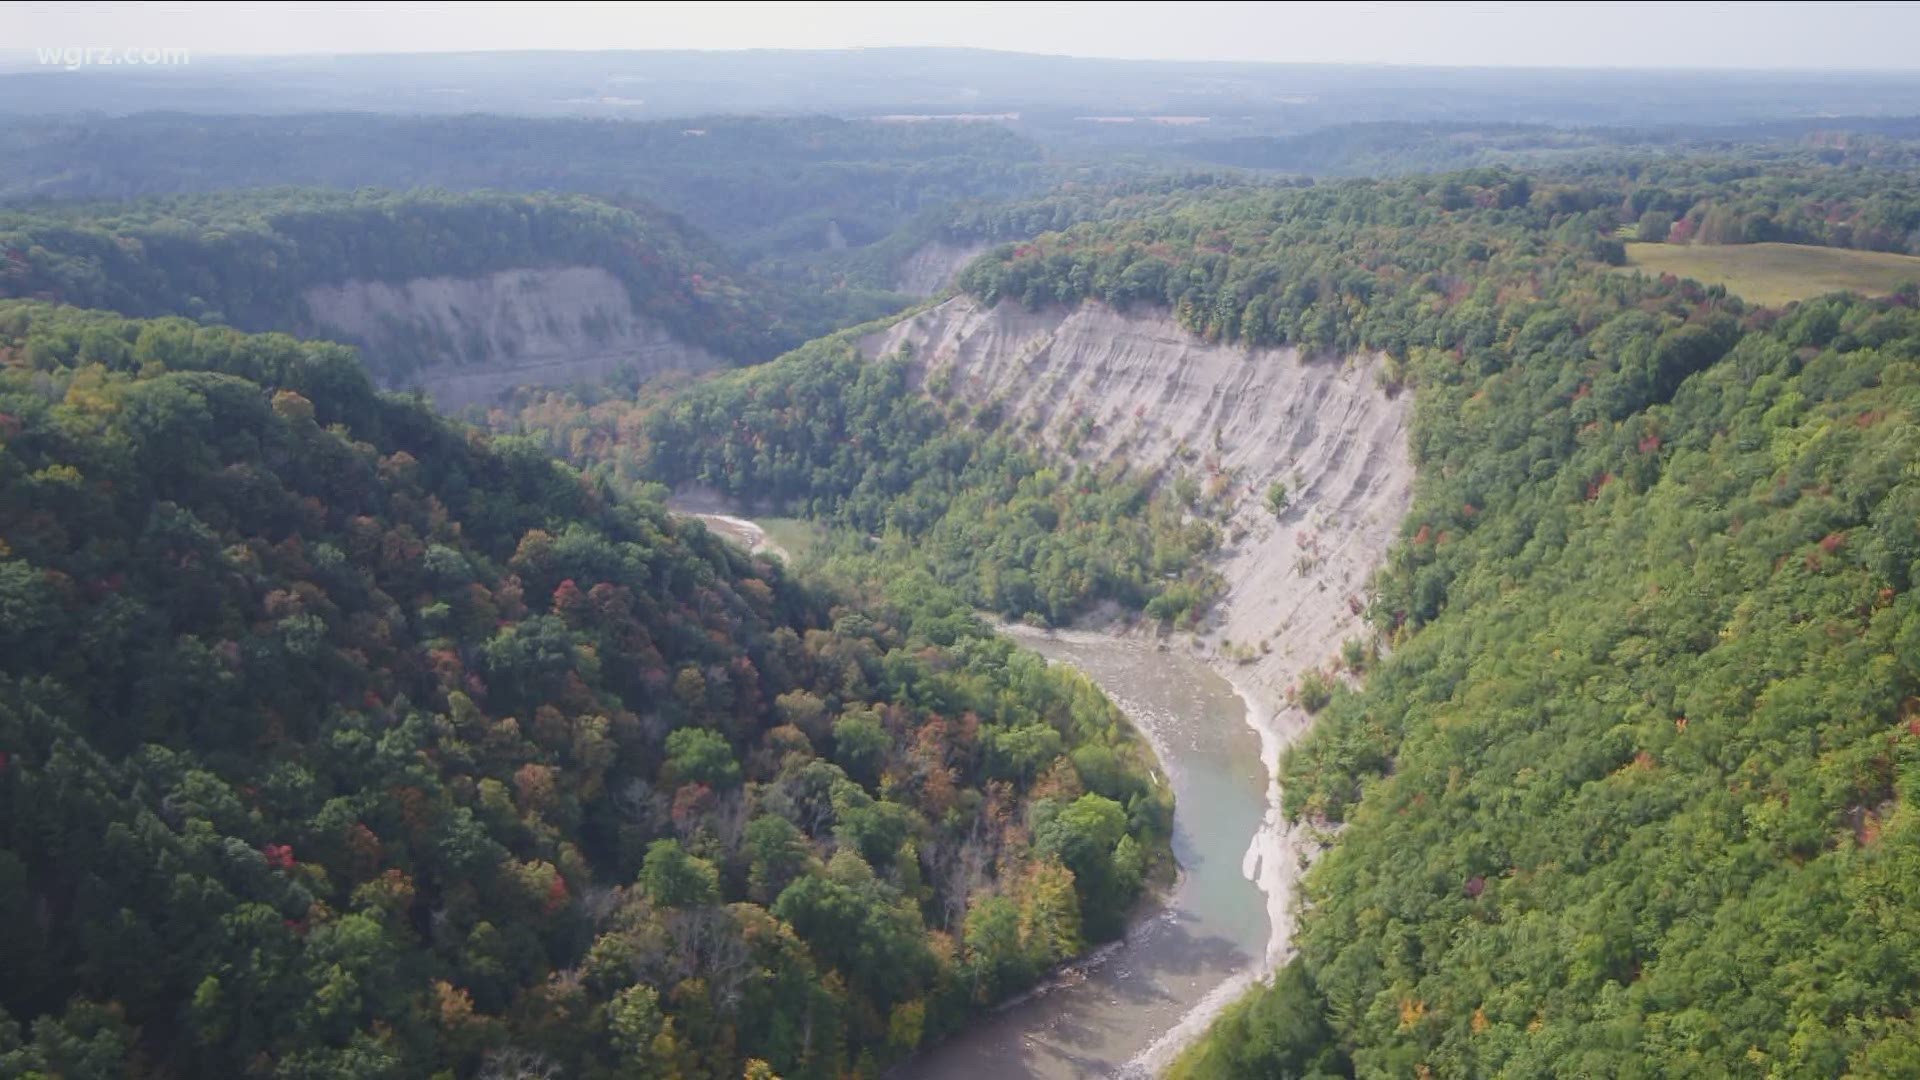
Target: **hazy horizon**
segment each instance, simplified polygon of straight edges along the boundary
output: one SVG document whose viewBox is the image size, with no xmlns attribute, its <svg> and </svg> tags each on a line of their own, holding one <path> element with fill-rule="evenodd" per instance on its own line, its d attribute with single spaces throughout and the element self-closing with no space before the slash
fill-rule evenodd
<svg viewBox="0 0 1920 1080">
<path fill-rule="evenodd" d="M 903 5 L 733 3 L 692 5 L 476 4 L 25 4 L 0 9 L 0 54 L 73 47 L 186 49 L 201 59 L 492 52 L 672 50 L 706 51 L 967 48 L 1089 59 L 1392 66 L 1838 72 L 1920 72 L 1920 3 L 1682 5 L 1592 2 L 1567 4 L 1231 3 L 1101 5 L 1067 4 L 934 3 Z"/>
</svg>

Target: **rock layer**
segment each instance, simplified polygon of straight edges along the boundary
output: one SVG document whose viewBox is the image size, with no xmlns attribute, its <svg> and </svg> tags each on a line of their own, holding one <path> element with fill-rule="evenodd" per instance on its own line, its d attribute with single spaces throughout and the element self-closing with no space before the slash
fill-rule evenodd
<svg viewBox="0 0 1920 1080">
<path fill-rule="evenodd" d="M 901 292 L 917 296 L 930 296 L 946 288 L 968 263 L 993 246 L 987 242 L 959 244 L 945 241 L 935 241 L 921 246 L 901 262 L 896 271 L 895 288 Z"/>
<path fill-rule="evenodd" d="M 1359 613 L 1368 576 L 1385 554 L 1410 501 L 1413 474 L 1407 437 L 1412 395 L 1382 390 L 1378 356 L 1309 357 L 1292 348 L 1252 349 L 1200 340 L 1164 311 L 1123 313 L 1097 305 L 1027 312 L 1011 302 L 990 308 L 960 296 L 864 338 L 863 349 L 874 356 L 910 349 L 918 377 L 938 391 L 1001 410 L 1004 420 L 1034 432 L 1054 450 L 1088 461 L 1122 456 L 1134 466 L 1167 475 L 1182 469 L 1203 483 L 1227 483 L 1224 544 L 1215 562 L 1228 587 L 1202 640 L 1232 680 L 1253 693 L 1283 732 L 1296 730 L 1306 719 L 1284 704 L 1302 672 L 1330 661 L 1344 638 L 1364 633 Z M 1277 517 L 1266 506 L 1265 492 L 1275 481 L 1287 485 L 1291 505 Z"/>
<path fill-rule="evenodd" d="M 723 365 L 717 356 L 675 339 L 663 326 L 635 311 L 625 285 L 603 268 L 578 266 L 503 271 L 469 278 L 431 277 L 396 283 L 361 280 L 311 288 L 304 295 L 314 333 L 357 344 L 370 355 L 409 357 L 416 365 L 404 373 L 377 373 L 390 388 L 421 388 L 446 412 L 490 403 L 518 385 L 559 386 L 604 379 L 629 364 L 646 377 L 668 371 L 705 371 Z"/>
<path fill-rule="evenodd" d="M 1344 638 L 1366 634 L 1361 615 L 1367 578 L 1385 557 L 1410 502 L 1413 472 L 1407 438 L 1412 396 L 1382 389 L 1381 356 L 1304 356 L 1296 349 L 1252 349 L 1200 340 L 1165 311 L 1121 313 L 1095 304 L 1030 312 L 1010 303 L 990 308 L 960 296 L 862 339 L 872 357 L 910 350 L 916 375 L 935 395 L 958 397 L 1034 434 L 1057 453 L 1085 461 L 1119 458 L 1167 478 L 1181 471 L 1219 489 L 1225 543 L 1214 560 L 1227 588 L 1197 644 L 1243 698 L 1269 778 L 1267 817 L 1248 845 L 1240 870 L 1265 894 L 1271 932 L 1266 956 L 1245 977 L 1264 978 L 1290 955 L 1297 877 L 1317 845 L 1283 816 L 1277 770 L 1281 753 L 1311 722 L 1290 693 L 1307 670 L 1330 667 Z M 1236 978 L 1221 985 L 1128 1064 L 1122 1075 L 1155 1075 L 1246 985 Z M 1266 504 L 1269 484 L 1287 485 L 1289 505 L 1277 516 Z"/>
</svg>

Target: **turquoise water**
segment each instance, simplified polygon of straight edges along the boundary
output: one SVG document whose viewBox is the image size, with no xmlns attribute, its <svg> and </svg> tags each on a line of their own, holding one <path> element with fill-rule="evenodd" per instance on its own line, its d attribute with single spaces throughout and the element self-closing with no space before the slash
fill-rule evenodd
<svg viewBox="0 0 1920 1080">
<path fill-rule="evenodd" d="M 1197 660 L 1142 641 L 1091 634 L 1044 635 L 1018 627 L 1009 629 L 1027 647 L 1082 671 L 1115 700 L 1152 743 L 1176 795 L 1173 848 L 1182 875 L 1161 909 L 1146 914 L 1121 941 L 1035 992 L 1005 1005 L 952 1039 L 892 1071 L 895 1077 L 931 1080 L 1067 1080 L 1073 1078 L 1150 1076 L 1203 1028 L 1214 1007 L 1233 998 L 1262 966 L 1274 930 L 1267 897 L 1246 874 L 1248 852 L 1269 810 L 1269 777 L 1243 701 L 1220 675 Z M 765 538 L 755 523 L 712 513 L 710 506 L 680 506 L 735 543 L 751 549 Z"/>
<path fill-rule="evenodd" d="M 983 1080 L 987 1078 L 1073 1078 L 1148 1075 L 1199 1029 L 1202 1003 L 1230 998 L 1265 956 L 1272 930 L 1265 896 L 1242 871 L 1247 851 L 1267 812 L 1268 781 L 1258 738 L 1248 725 L 1244 704 L 1220 675 L 1186 655 L 1159 651 L 1150 643 L 1082 634 L 1049 638 L 1021 633 L 1022 644 L 1084 672 L 1117 702 L 1154 744 L 1177 798 L 1173 849 L 1183 874 L 1163 910 L 1146 915 L 1120 944 L 1034 995 L 1015 1001 L 941 1046 L 898 1068 L 896 1076 L 934 1080 Z"/>
</svg>

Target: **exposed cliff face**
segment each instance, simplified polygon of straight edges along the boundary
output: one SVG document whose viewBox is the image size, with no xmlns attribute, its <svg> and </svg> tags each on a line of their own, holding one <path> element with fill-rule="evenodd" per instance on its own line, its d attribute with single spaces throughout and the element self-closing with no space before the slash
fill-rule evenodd
<svg viewBox="0 0 1920 1080">
<path fill-rule="evenodd" d="M 961 244 L 938 241 L 923 246 L 916 250 L 898 266 L 895 287 L 898 291 L 917 296 L 929 296 L 946 288 L 967 264 L 994 245 L 984 242 Z"/>
<path fill-rule="evenodd" d="M 451 411 L 494 401 L 517 385 L 558 386 L 603 379 L 630 363 L 644 374 L 715 369 L 723 362 L 706 350 L 680 342 L 657 323 L 636 313 L 623 283 L 598 266 L 506 270 L 472 278 L 418 278 L 398 284 L 361 280 L 311 288 L 303 294 L 315 334 L 355 343 L 372 356 L 400 357 L 412 361 L 411 370 L 375 372 L 390 387 L 424 389 L 440 409 Z"/>
<path fill-rule="evenodd" d="M 1168 473 L 1182 468 L 1204 482 L 1215 469 L 1232 475 L 1231 509 L 1217 566 L 1229 585 L 1206 639 L 1230 677 L 1254 694 L 1283 734 L 1304 724 L 1306 717 L 1280 706 L 1301 672 L 1330 660 L 1344 638 L 1364 632 L 1357 612 L 1368 575 L 1383 557 L 1410 502 L 1413 472 L 1406 440 L 1412 395 L 1389 396 L 1379 385 L 1377 357 L 1305 358 L 1293 349 L 1250 349 L 1201 341 L 1165 313 L 1122 313 L 1094 305 L 1030 313 L 1010 303 L 991 308 L 961 296 L 870 336 L 862 344 L 871 356 L 911 347 L 919 376 L 977 405 L 997 404 L 1016 425 L 1037 424 L 1039 437 L 1062 453 L 1070 445 L 1083 461 L 1122 455 L 1136 467 Z M 1287 486 L 1292 504 L 1277 520 L 1265 504 L 1265 491 L 1275 480 Z M 1228 657 L 1229 644 L 1255 656 L 1243 665 Z"/>
<path fill-rule="evenodd" d="M 1201 644 L 1244 699 L 1270 781 L 1266 819 L 1244 856 L 1241 871 L 1265 893 L 1272 936 L 1256 978 L 1271 972 L 1290 951 L 1295 885 L 1305 860 L 1317 845 L 1283 816 L 1277 769 L 1282 749 L 1305 730 L 1311 718 L 1286 699 L 1303 672 L 1329 664 L 1344 638 L 1365 634 L 1359 611 L 1367 578 L 1387 552 L 1410 502 L 1413 473 L 1407 437 L 1412 395 L 1389 395 L 1381 389 L 1377 356 L 1306 358 L 1294 349 L 1254 349 L 1206 343 L 1180 326 L 1169 313 L 1122 313 L 1098 306 L 1028 312 L 1011 303 L 988 309 L 969 297 L 958 297 L 864 338 L 862 347 L 874 357 L 910 347 L 918 376 L 936 392 L 1000 408 L 1011 422 L 1035 430 L 1045 443 L 1085 460 L 1123 456 L 1135 466 L 1170 474 L 1183 469 L 1203 480 L 1218 469 L 1231 477 L 1224 546 L 1215 561 L 1228 586 Z M 1129 1066 L 1156 1072 L 1238 992 L 1238 981 L 1207 997 Z M 1275 481 L 1287 484 L 1291 505 L 1277 518 L 1266 506 L 1265 491 Z"/>
</svg>

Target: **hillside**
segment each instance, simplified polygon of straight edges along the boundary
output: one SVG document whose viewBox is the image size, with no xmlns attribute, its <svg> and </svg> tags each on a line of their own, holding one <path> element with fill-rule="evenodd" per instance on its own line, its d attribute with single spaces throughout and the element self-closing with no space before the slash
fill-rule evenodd
<svg viewBox="0 0 1920 1080">
<path fill-rule="evenodd" d="M 183 315 L 252 330 L 279 330 L 357 344 L 375 376 L 389 386 L 422 386 L 454 408 L 519 382 L 598 380 L 625 367 L 644 377 L 664 370 L 699 370 L 767 356 L 798 341 L 801 330 L 728 277 L 726 259 L 672 219 L 575 197 L 282 190 L 126 204 L 92 204 L 0 213 L 0 295 L 107 308 L 134 316 Z"/>
<path fill-rule="evenodd" d="M 1300 959 L 1280 988 L 1233 1018 L 1198 1061 L 1192 1076 L 1298 1075 L 1309 1061 L 1349 1060 L 1355 1072 L 1694 1074 L 1759 1066 L 1793 1075 L 1908 1076 L 1916 1065 L 1909 1019 L 1919 955 L 1910 945 L 1913 772 L 1919 619 L 1911 590 L 1920 543 L 1920 500 L 1913 469 L 1920 324 L 1910 309 L 1825 300 L 1743 340 L 1664 403 L 1625 417 L 1582 420 L 1580 399 L 1547 398 L 1582 429 L 1570 451 L 1440 556 L 1460 569 L 1444 614 L 1408 641 L 1359 694 L 1337 696 L 1285 772 L 1293 812 L 1345 822 L 1340 838 L 1310 877 Z M 1619 356 L 1617 330 L 1594 335 L 1592 363 Z"/>
<path fill-rule="evenodd" d="M 116 118 L 12 119 L 0 122 L 0 201 L 133 199 L 289 185 L 350 191 L 365 187 L 454 191 L 492 190 L 586 194 L 635 209 L 664 208 L 714 240 L 735 263 L 790 288 L 809 287 L 832 296 L 814 303 L 864 303 L 858 293 L 895 288 L 892 266 L 868 267 L 870 250 L 925 214 L 962 201 L 1035 196 L 1053 181 L 1039 147 L 997 125 L 891 125 L 824 117 L 685 116 L 669 120 L 531 119 L 502 116 L 383 116 L 325 113 L 283 117 L 146 114 Z"/>
<path fill-rule="evenodd" d="M 1169 788 L 1120 712 L 1088 684 L 989 634 L 974 611 L 1045 628 L 1094 625 L 1204 658 L 1241 690 L 1275 772 L 1271 816 L 1239 866 L 1267 895 L 1272 975 L 1177 1065 L 1176 1076 L 1912 1075 L 1920 975 L 1910 790 L 1919 752 L 1920 326 L 1913 290 L 1790 301 L 1631 268 L 1626 235 L 1710 240 L 1733 260 L 1766 260 L 1778 238 L 1829 243 L 1849 262 L 1897 259 L 1919 221 L 1912 184 L 1853 146 L 1776 158 L 1711 154 L 1306 185 L 1089 177 L 1021 202 L 899 200 L 844 259 L 762 248 L 756 267 L 869 281 L 905 271 L 961 291 L 909 313 L 789 346 L 859 306 L 789 307 L 673 218 L 578 196 L 274 192 L 39 210 L 0 218 L 0 288 L 16 294 L 359 340 L 364 349 L 23 302 L 0 305 L 0 885 L 0 1072 L 100 1075 L 874 1076 L 1107 938 L 1171 868 Z M 665 512 L 670 490 L 806 524 L 807 581 Z M 492 407 L 476 432 L 374 391 L 377 380 Z M 655 368 L 727 369 L 684 384 L 634 386 Z M 765 228 L 844 228 L 796 204 Z"/>
<path fill-rule="evenodd" d="M 1916 958 L 1899 931 L 1920 901 L 1901 886 L 1916 656 L 1909 565 L 1920 552 L 1920 511 L 1910 495 L 1919 332 L 1908 299 L 1816 299 L 1780 315 L 1688 282 L 1621 277 L 1617 231 L 1634 206 L 1614 189 L 1491 170 L 1435 178 L 1210 195 L 1147 217 L 1088 223 L 991 253 L 961 275 L 970 294 L 865 338 L 865 365 L 833 368 L 828 345 L 676 400 L 646 430 L 660 480 L 696 479 L 874 534 L 863 550 L 882 567 L 927 566 L 974 602 L 1057 620 L 1100 614 L 1104 603 L 1190 629 L 1229 619 L 1246 584 L 1321 603 L 1311 569 L 1293 592 L 1269 557 L 1237 571 L 1230 560 L 1267 494 L 1240 478 L 1274 466 L 1273 429 L 1332 449 L 1347 417 L 1403 415 L 1416 482 L 1396 539 L 1347 614 L 1355 637 L 1294 670 L 1281 725 L 1306 732 L 1279 774 L 1291 829 L 1325 851 L 1302 884 L 1295 958 L 1181 1065 L 1192 1076 L 1719 1073 L 1761 1062 L 1790 1074 L 1905 1075 Z M 1145 500 L 1109 536 L 1166 536 L 1174 521 L 1206 525 L 1211 539 L 1181 553 L 1212 573 L 1154 586 L 1146 547 L 1106 546 L 1125 575 L 1082 574 L 1083 510 L 1108 491 Z M 1278 512 L 1323 515 L 1348 530 L 1338 491 L 1376 491 L 1351 470 L 1287 488 Z M 1053 488 L 998 479 L 976 463 L 1003 436 L 1067 485 Z M 887 426 L 905 415 L 991 433 L 957 444 Z M 1180 478 L 1180 433 L 1218 434 Z M 954 485 L 904 448 L 925 443 L 947 454 Z M 1357 414 L 1342 405 L 1288 418 L 1289 401 L 1374 402 Z M 1122 394 L 1144 413 L 1111 415 Z"/>
<path fill-rule="evenodd" d="M 648 501 L 619 499 L 525 443 L 455 428 L 407 400 L 379 396 L 343 347 L 13 302 L 0 306 L 0 800 L 1 1073 L 62 1075 L 391 1077 L 429 1075 L 738 1076 L 757 1059 L 784 1077 L 870 1075 L 1115 929 L 1146 881 L 1164 871 L 1169 808 L 1143 745 L 1096 690 L 991 635 L 926 575 L 900 575 L 861 605 L 807 589 Z"/>
<path fill-rule="evenodd" d="M 921 318 L 916 359 L 1053 430 L 1078 393 L 1129 377 L 1129 350 L 1088 351 L 1077 326 L 1120 327 L 1184 360 L 1153 403 L 1175 418 L 1208 347 L 1193 338 L 1242 341 L 1244 363 L 1298 361 L 1283 349 L 1384 352 L 1383 377 L 1412 395 L 1413 503 L 1364 603 L 1374 633 L 1298 684 L 1293 700 L 1317 717 L 1280 772 L 1288 818 L 1325 848 L 1304 883 L 1295 958 L 1269 989 L 1237 1007 L 1181 1068 L 1180 1076 L 1718 1074 L 1760 1065 L 1791 1075 L 1908 1075 L 1916 956 L 1900 930 L 1916 909 L 1904 875 L 1918 619 L 1910 592 L 1920 533 L 1912 467 L 1920 329 L 1909 300 L 1815 299 L 1779 316 L 1694 284 L 1620 277 L 1608 241 L 1625 210 L 1610 194 L 1500 172 L 1195 201 L 1172 215 L 1074 228 L 975 263 L 961 280 L 993 309 L 954 306 Z"/>
</svg>

